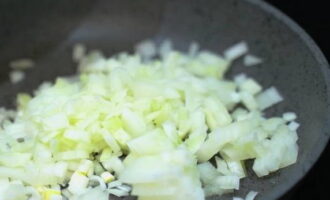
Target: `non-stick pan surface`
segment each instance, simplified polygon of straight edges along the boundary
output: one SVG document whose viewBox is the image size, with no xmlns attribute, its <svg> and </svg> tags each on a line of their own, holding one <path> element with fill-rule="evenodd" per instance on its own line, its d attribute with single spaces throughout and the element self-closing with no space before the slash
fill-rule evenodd
<svg viewBox="0 0 330 200">
<path fill-rule="evenodd" d="M 296 164 L 264 178 L 259 179 L 251 172 L 249 178 L 243 180 L 241 189 L 233 195 L 238 196 L 243 196 L 250 190 L 255 190 L 261 192 L 257 199 L 270 200 L 278 198 L 302 178 L 318 158 L 327 143 L 329 135 L 329 76 L 328 65 L 320 50 L 306 33 L 287 17 L 277 10 L 260 0 L 194 0 L 187 1 L 175 0 L 140 0 L 136 1 L 128 0 L 17 0 L 1 0 L 0 5 L 0 106 L 14 106 L 14 96 L 19 92 L 31 92 L 43 81 L 49 81 L 60 75 L 69 75 L 75 73 L 75 68 L 71 58 L 72 45 L 78 42 L 85 43 L 91 49 L 95 48 L 103 50 L 109 55 L 121 51 L 132 51 L 135 43 L 146 38 L 150 38 L 158 42 L 168 38 L 174 42 L 175 47 L 184 51 L 192 41 L 197 41 L 202 48 L 221 53 L 224 49 L 237 42 L 244 40 L 250 44 L 252 53 L 264 58 L 264 63 L 260 66 L 248 68 L 243 67 L 241 61 L 235 63 L 228 77 L 236 73 L 243 72 L 255 78 L 262 83 L 265 87 L 273 85 L 277 87 L 285 97 L 285 101 L 269 111 L 267 115 L 279 115 L 284 111 L 292 111 L 296 112 L 302 125 L 299 131 L 299 158 Z M 32 57 L 37 63 L 37 67 L 27 72 L 27 79 L 16 85 L 8 83 L 9 61 L 20 57 Z M 216 197 L 210 199 L 220 199 Z"/>
</svg>

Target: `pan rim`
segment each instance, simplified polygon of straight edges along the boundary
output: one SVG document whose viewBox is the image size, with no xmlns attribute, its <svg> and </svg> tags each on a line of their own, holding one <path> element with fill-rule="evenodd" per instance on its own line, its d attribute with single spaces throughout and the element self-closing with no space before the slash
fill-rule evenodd
<svg viewBox="0 0 330 200">
<path fill-rule="evenodd" d="M 327 111 L 326 113 L 330 113 L 330 73 L 329 64 L 325 56 L 320 48 L 317 44 L 307 32 L 296 22 L 282 11 L 268 3 L 263 0 L 244 0 L 248 3 L 256 7 L 269 14 L 280 22 L 284 24 L 288 29 L 298 36 L 304 44 L 310 50 L 311 54 L 315 59 L 319 65 L 314 67 L 319 67 L 323 76 L 324 81 L 326 85 Z M 304 162 L 301 166 L 301 172 L 293 174 L 292 178 L 285 184 L 280 184 L 276 186 L 276 192 L 271 192 L 264 196 L 265 199 L 277 199 L 284 195 L 305 177 L 314 165 L 319 159 L 322 153 L 326 147 L 329 141 L 330 134 L 328 132 L 322 131 L 326 133 L 320 135 L 318 145 L 314 145 L 314 148 L 309 157 L 312 158 Z M 327 115 L 324 122 L 324 130 L 330 130 L 330 115 Z"/>
</svg>

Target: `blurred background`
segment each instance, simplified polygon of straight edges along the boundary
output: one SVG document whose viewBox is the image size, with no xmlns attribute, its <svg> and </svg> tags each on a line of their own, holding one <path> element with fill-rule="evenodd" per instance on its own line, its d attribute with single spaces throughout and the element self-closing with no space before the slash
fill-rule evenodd
<svg viewBox="0 0 330 200">
<path fill-rule="evenodd" d="M 285 13 L 289 16 L 305 29 L 308 34 L 312 37 L 322 50 L 329 61 L 330 59 L 330 21 L 329 8 L 326 4 L 330 1 L 322 0 L 265 0 Z M 329 159 L 330 157 L 330 149 L 329 144 L 316 164 L 304 179 L 289 193 L 282 200 L 303 200 L 307 199 L 318 200 L 325 200 L 330 199 L 329 190 L 328 185 L 329 187 L 330 171 L 329 173 L 330 165 Z"/>
</svg>

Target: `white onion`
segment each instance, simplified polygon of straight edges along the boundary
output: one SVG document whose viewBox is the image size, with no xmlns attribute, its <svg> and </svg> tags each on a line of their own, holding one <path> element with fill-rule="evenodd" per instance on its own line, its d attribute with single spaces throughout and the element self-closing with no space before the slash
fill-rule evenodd
<svg viewBox="0 0 330 200">
<path fill-rule="evenodd" d="M 10 82 L 14 84 L 18 83 L 24 80 L 25 76 L 25 73 L 22 71 L 18 70 L 15 70 L 11 71 L 9 76 L 10 78 Z"/>
<path fill-rule="evenodd" d="M 142 56 L 144 58 L 148 60 L 149 60 L 154 56 L 156 55 L 156 47 L 154 42 L 150 40 L 145 40 L 136 45 L 136 52 Z"/>
<path fill-rule="evenodd" d="M 247 195 L 245 199 L 246 200 L 254 200 L 258 193 L 259 192 L 251 191 L 247 194 Z"/>
<path fill-rule="evenodd" d="M 94 176 L 90 176 L 89 179 L 92 181 L 94 181 L 98 183 L 100 188 L 101 189 L 105 190 L 107 188 L 105 183 L 101 177 L 93 175 Z"/>
<path fill-rule="evenodd" d="M 9 66 L 14 69 L 17 70 L 23 70 L 34 67 L 35 64 L 33 60 L 29 58 L 22 58 L 20 59 L 14 60 L 9 63 Z"/>
<path fill-rule="evenodd" d="M 136 195 L 139 199 L 148 200 L 160 199 L 165 200 L 203 200 L 210 195 L 221 195 L 239 189 L 240 179 L 246 177 L 245 160 L 254 158 L 253 169 L 258 176 L 264 176 L 296 162 L 298 151 L 296 130 L 299 126 L 294 113 L 286 113 L 281 117 L 265 118 L 263 110 L 283 100 L 278 91 L 273 87 L 263 91 L 262 86 L 255 80 L 243 74 L 235 76 L 234 81 L 223 78 L 232 61 L 247 53 L 248 49 L 246 42 L 240 43 L 227 50 L 224 58 L 210 51 L 198 51 L 198 44 L 193 44 L 187 54 L 172 50 L 171 41 L 164 41 L 158 50 L 150 39 L 137 46 L 138 54 L 129 55 L 125 52 L 107 59 L 100 51 L 95 50 L 86 55 L 84 47 L 78 45 L 74 47 L 73 57 L 79 64 L 79 73 L 74 78 L 68 77 L 59 78 L 53 83 L 42 84 L 33 96 L 26 94 L 18 94 L 18 112 L 0 109 L 0 197 L 12 195 L 14 190 L 33 193 L 37 192 L 33 200 L 40 200 L 39 196 L 50 195 L 55 199 L 81 200 L 86 199 L 107 199 L 109 194 L 119 196 Z M 64 185 L 68 184 L 68 188 L 60 191 L 59 184 Z M 217 167 L 213 166 L 209 160 L 214 157 Z M 248 200 L 254 199 L 255 192 L 247 196 Z M 154 57 L 155 53 L 160 54 L 159 58 Z M 90 183 L 95 180 L 99 185 Z"/>
<path fill-rule="evenodd" d="M 163 58 L 167 57 L 173 49 L 173 45 L 171 41 L 167 39 L 168 40 L 164 40 L 160 45 L 159 50 L 159 55 Z"/>
<path fill-rule="evenodd" d="M 86 51 L 87 51 L 86 47 L 82 44 L 79 43 L 77 44 L 73 47 L 73 53 L 72 57 L 73 61 L 78 62 L 82 60 L 86 55 Z"/>
<path fill-rule="evenodd" d="M 271 87 L 260 93 L 256 98 L 256 100 L 258 104 L 260 109 L 263 110 L 272 106 L 284 100 L 283 99 L 283 98 L 275 87 Z"/>
<path fill-rule="evenodd" d="M 234 77 L 234 80 L 237 85 L 241 85 L 242 83 L 246 81 L 247 77 L 247 75 L 242 73 L 237 75 Z"/>
<path fill-rule="evenodd" d="M 253 55 L 246 55 L 244 58 L 243 62 L 245 66 L 248 66 L 246 67 L 257 65 L 262 63 L 263 62 L 262 59 Z"/>
<path fill-rule="evenodd" d="M 291 131 L 296 131 L 300 126 L 300 124 L 294 121 L 290 122 L 288 126 Z"/>
<path fill-rule="evenodd" d="M 237 197 L 233 197 L 233 200 L 245 200 L 243 198 Z"/>
<path fill-rule="evenodd" d="M 192 42 L 189 47 L 188 51 L 188 55 L 191 57 L 195 57 L 198 53 L 199 48 L 199 44 L 195 42 Z"/>
<path fill-rule="evenodd" d="M 129 195 L 128 194 L 128 192 L 120 189 L 109 189 L 109 191 L 108 189 L 109 193 L 114 195 L 118 197 L 121 197 Z"/>
<path fill-rule="evenodd" d="M 227 60 L 232 61 L 244 55 L 248 52 L 249 49 L 247 43 L 243 41 L 243 42 L 238 43 L 232 46 L 224 51 L 224 56 Z"/>
<path fill-rule="evenodd" d="M 120 181 L 116 180 L 116 181 L 111 182 L 108 184 L 108 188 L 114 188 L 122 185 L 123 183 Z"/>
<path fill-rule="evenodd" d="M 292 121 L 296 119 L 297 117 L 298 116 L 294 113 L 292 112 L 287 112 L 282 115 L 282 116 L 284 120 L 288 121 Z"/>
</svg>

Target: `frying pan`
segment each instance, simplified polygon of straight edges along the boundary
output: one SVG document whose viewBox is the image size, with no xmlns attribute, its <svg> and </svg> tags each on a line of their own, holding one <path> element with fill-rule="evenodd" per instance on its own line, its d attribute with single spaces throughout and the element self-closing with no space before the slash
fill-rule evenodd
<svg viewBox="0 0 330 200">
<path fill-rule="evenodd" d="M 121 51 L 132 51 L 134 46 L 137 42 L 147 38 L 153 39 L 157 43 L 167 38 L 172 40 L 176 49 L 185 50 L 192 41 L 197 41 L 203 49 L 207 49 L 220 53 L 226 48 L 237 42 L 244 40 L 250 44 L 250 51 L 264 59 L 264 63 L 259 66 L 249 68 L 243 67 L 241 61 L 235 62 L 233 67 L 229 73 L 228 78 L 239 72 L 243 72 L 255 78 L 266 87 L 273 85 L 277 87 L 285 98 L 284 102 L 266 112 L 268 116 L 280 115 L 283 111 L 292 111 L 296 112 L 302 125 L 299 131 L 299 158 L 296 164 L 260 179 L 249 171 L 249 178 L 243 179 L 241 189 L 235 192 L 234 196 L 243 196 L 250 190 L 260 191 L 259 200 L 270 200 L 279 198 L 300 180 L 308 171 L 318 158 L 328 141 L 329 135 L 329 76 L 328 63 L 319 49 L 309 36 L 296 24 L 286 16 L 263 1 L 257 0 L 192 0 L 188 1 L 178 0 L 139 0 L 135 1 L 125 0 L 20 0 L 1 0 L 0 5 L 0 106 L 13 107 L 15 95 L 19 92 L 32 92 L 42 81 L 50 81 L 59 76 L 69 75 L 75 73 L 75 66 L 71 60 L 72 45 L 78 42 L 84 43 L 91 49 L 101 49 L 108 55 Z M 27 72 L 27 78 L 21 83 L 13 85 L 8 82 L 8 61 L 22 57 L 30 57 L 36 61 L 36 67 Z M 230 199 L 230 195 L 222 198 Z M 213 200 L 220 199 L 213 196 Z"/>
</svg>

